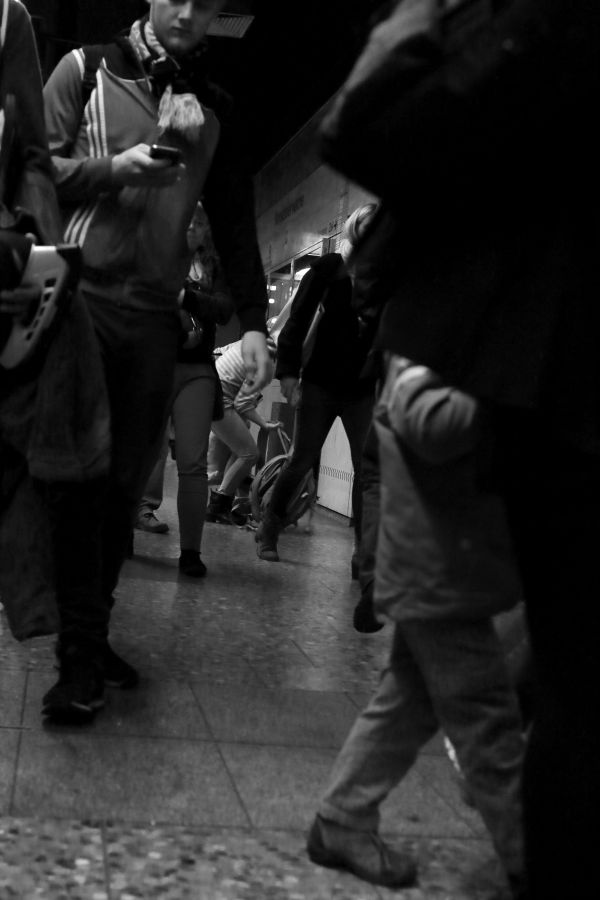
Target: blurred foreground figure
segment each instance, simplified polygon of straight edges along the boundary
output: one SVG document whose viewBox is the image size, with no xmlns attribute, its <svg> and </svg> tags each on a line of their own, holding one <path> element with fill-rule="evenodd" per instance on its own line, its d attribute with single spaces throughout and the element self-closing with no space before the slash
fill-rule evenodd
<svg viewBox="0 0 600 900">
<path fill-rule="evenodd" d="M 380 524 L 376 562 L 375 609 L 396 623 L 391 655 L 374 696 L 353 727 L 339 755 L 308 840 L 310 859 L 323 865 L 346 868 L 368 881 L 390 887 L 408 886 L 417 878 L 414 860 L 384 844 L 379 835 L 379 806 L 408 772 L 421 749 L 441 727 L 452 742 L 474 802 L 485 821 L 516 898 L 524 898 L 521 779 L 524 744 L 518 704 L 492 617 L 516 604 L 521 596 L 501 501 L 488 484 L 490 425 L 487 414 L 472 397 L 445 385 L 433 372 L 399 357 L 389 361 L 387 378 L 374 415 L 381 462 Z"/>
<path fill-rule="evenodd" d="M 600 397 L 599 138 L 594 115 L 600 100 L 600 6 L 587 0 L 514 0 L 493 4 L 491 27 L 482 3 L 431 4 L 418 0 L 396 4 L 389 19 L 377 26 L 391 36 L 411 33 L 413 40 L 394 46 L 396 63 L 380 60 L 392 76 L 373 86 L 369 67 L 355 68 L 350 92 L 328 125 L 324 146 L 328 160 L 383 197 L 383 208 L 361 248 L 355 263 L 374 307 L 385 305 L 377 343 L 382 349 L 423 363 L 490 406 L 496 455 L 490 476 L 504 499 L 523 583 L 537 683 L 534 714 L 524 771 L 524 810 L 529 896 L 538 900 L 597 897 L 596 818 L 600 802 L 600 705 L 598 640 L 592 622 L 597 598 L 597 519 L 600 506 Z M 483 14 L 479 26 L 472 16 L 473 36 L 462 39 L 456 18 L 446 17 L 436 35 L 429 27 L 434 9 Z M 347 130 L 360 136 L 353 161 L 341 158 Z M 380 146 L 373 142 L 379 119 L 388 123 L 388 141 Z M 385 45 L 373 40 L 369 53 L 375 70 L 377 46 L 385 56 Z M 443 44 L 448 36 L 456 38 L 452 47 Z M 401 250 L 403 266 L 394 264 Z"/>
</svg>

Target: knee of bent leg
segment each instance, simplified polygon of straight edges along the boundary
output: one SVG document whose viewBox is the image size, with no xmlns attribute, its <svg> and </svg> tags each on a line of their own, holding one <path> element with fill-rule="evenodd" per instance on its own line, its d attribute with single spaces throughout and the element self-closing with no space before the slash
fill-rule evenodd
<svg viewBox="0 0 600 900">
<path fill-rule="evenodd" d="M 253 465 L 257 462 L 258 458 L 258 450 L 255 444 L 249 445 L 243 448 L 238 455 L 238 459 L 245 461 L 249 465 Z"/>
</svg>

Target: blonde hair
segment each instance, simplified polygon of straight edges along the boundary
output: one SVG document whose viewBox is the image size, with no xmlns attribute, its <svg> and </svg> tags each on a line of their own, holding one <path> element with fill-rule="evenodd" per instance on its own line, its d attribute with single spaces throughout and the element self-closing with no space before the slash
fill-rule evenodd
<svg viewBox="0 0 600 900">
<path fill-rule="evenodd" d="M 372 202 L 361 206 L 356 209 L 349 215 L 344 224 L 338 251 L 343 256 L 345 263 L 350 258 L 351 254 L 359 239 L 364 232 L 366 227 L 372 219 L 378 207 L 377 203 Z"/>
</svg>

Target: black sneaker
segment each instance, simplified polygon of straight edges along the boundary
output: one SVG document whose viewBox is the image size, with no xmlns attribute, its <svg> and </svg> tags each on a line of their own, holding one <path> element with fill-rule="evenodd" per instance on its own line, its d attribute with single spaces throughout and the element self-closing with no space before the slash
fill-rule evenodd
<svg viewBox="0 0 600 900">
<path fill-rule="evenodd" d="M 87 654 L 75 648 L 71 648 L 60 656 L 58 682 L 44 696 L 42 702 L 42 715 L 59 724 L 84 724 L 92 720 L 98 710 L 104 706 L 104 685 L 101 665 Z"/>
<path fill-rule="evenodd" d="M 112 648 L 107 641 L 102 650 L 102 662 L 104 673 L 104 684 L 110 687 L 124 689 L 130 689 L 136 687 L 139 682 L 139 675 L 136 669 L 119 656 Z"/>
<path fill-rule="evenodd" d="M 169 532 L 169 527 L 167 523 L 159 520 L 152 510 L 146 510 L 138 514 L 135 524 L 136 529 L 158 534 L 163 534 Z"/>
</svg>

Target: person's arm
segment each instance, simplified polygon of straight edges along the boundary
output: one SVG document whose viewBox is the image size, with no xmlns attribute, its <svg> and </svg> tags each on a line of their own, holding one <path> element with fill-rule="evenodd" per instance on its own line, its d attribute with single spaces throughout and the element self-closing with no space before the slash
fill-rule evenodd
<svg viewBox="0 0 600 900">
<path fill-rule="evenodd" d="M 78 134 L 83 114 L 82 75 L 74 50 L 62 57 L 49 77 L 44 88 L 44 103 L 49 146 L 55 170 L 55 177 L 60 201 L 71 202 L 95 198 L 99 193 L 114 190 L 111 157 L 71 159 L 70 155 Z"/>
<path fill-rule="evenodd" d="M 214 243 L 220 258 L 240 322 L 243 335 L 242 351 L 248 379 L 252 389 L 260 390 L 273 378 L 273 366 L 266 343 L 267 291 L 256 231 L 253 183 L 251 175 L 241 163 L 239 149 L 243 144 L 228 121 L 223 121 L 219 143 L 206 183 L 203 203 L 209 218 Z"/>
<path fill-rule="evenodd" d="M 256 408 L 244 412 L 243 417 L 247 420 L 256 424 L 263 430 L 271 431 L 281 427 L 283 423 L 279 422 L 266 422 L 258 412 Z"/>
<path fill-rule="evenodd" d="M 266 335 L 266 315 L 268 307 L 266 283 L 258 245 L 252 176 L 245 168 L 240 155 L 240 137 L 234 133 L 233 126 L 227 119 L 221 123 L 221 135 L 206 182 L 203 202 L 210 224 L 213 239 L 243 332 L 256 331 Z"/>
<path fill-rule="evenodd" d="M 53 181 L 53 174 L 45 128 L 42 89 L 42 79 L 33 30 L 28 12 L 20 3 L 10 2 L 8 10 L 7 30 L 2 55 L 1 92 L 3 100 L 9 93 L 15 97 L 17 122 L 13 155 L 18 158 L 19 171 L 13 184 L 6 184 L 10 196 L 4 198 L 13 209 L 20 207 L 35 217 L 40 239 L 45 244 L 58 243 L 62 237 L 62 226 Z"/>
<path fill-rule="evenodd" d="M 387 404 L 388 414 L 391 426 L 400 439 L 420 458 L 432 464 L 441 464 L 469 453 L 474 449 L 481 436 L 480 423 L 481 406 L 474 397 L 444 384 L 437 375 L 424 367 L 410 365 L 400 374 L 392 386 Z"/>
<path fill-rule="evenodd" d="M 44 87 L 44 102 L 49 146 L 55 171 L 55 179 L 60 202 L 79 203 L 87 199 L 93 199 L 100 194 L 119 190 L 124 186 L 166 187 L 178 180 L 182 166 L 171 165 L 170 161 L 150 158 L 149 145 L 143 143 L 135 145 L 118 154 L 95 157 L 71 158 L 72 150 L 78 135 L 83 115 L 82 72 L 77 61 L 76 50 L 61 58 Z"/>
</svg>

